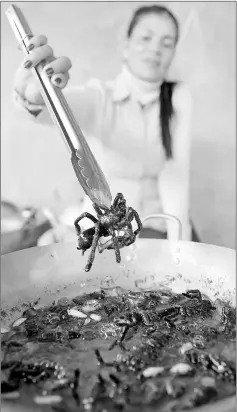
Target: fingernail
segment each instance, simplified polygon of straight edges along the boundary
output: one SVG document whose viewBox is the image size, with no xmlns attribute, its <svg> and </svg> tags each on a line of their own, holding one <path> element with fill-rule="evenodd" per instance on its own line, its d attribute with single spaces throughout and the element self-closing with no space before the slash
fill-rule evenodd
<svg viewBox="0 0 237 412">
<path fill-rule="evenodd" d="M 30 44 L 28 47 L 29 52 L 30 51 L 33 50 L 35 46 L 33 45 L 35 44 Z"/>
<path fill-rule="evenodd" d="M 63 81 L 59 78 L 56 78 L 55 81 L 58 85 L 59 84 Z"/>
<path fill-rule="evenodd" d="M 32 66 L 32 62 L 29 60 L 27 60 L 24 64 L 24 68 L 28 69 L 29 68 Z"/>
<path fill-rule="evenodd" d="M 54 72 L 55 71 L 51 68 L 47 68 L 49 69 L 46 69 L 46 72 L 48 76 L 52 75 Z"/>
</svg>

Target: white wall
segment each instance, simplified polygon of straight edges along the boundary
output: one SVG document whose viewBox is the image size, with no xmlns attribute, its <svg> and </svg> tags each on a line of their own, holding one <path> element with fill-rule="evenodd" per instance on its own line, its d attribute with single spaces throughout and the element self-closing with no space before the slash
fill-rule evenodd
<svg viewBox="0 0 237 412">
<path fill-rule="evenodd" d="M 236 57 L 235 28 L 236 4 L 231 2 L 166 2 L 179 18 L 184 35 L 172 72 L 190 85 L 195 101 L 194 125 L 193 129 L 191 210 L 194 220 L 204 242 L 235 248 L 235 125 Z M 14 107 L 11 95 L 13 75 L 23 56 L 16 46 L 16 41 L 4 13 L 7 7 L 7 3 L 2 3 L 1 35 L 2 57 L 1 63 L 2 89 L 1 142 L 2 162 L 2 198 L 12 200 L 22 205 L 26 204 L 55 206 L 58 202 L 55 188 L 62 192 L 61 197 L 71 202 L 80 198 L 80 192 L 71 167 L 67 151 L 57 131 L 31 123 L 25 114 Z M 30 23 L 34 32 L 46 34 L 57 55 L 68 55 L 73 63 L 71 82 L 76 85 L 95 75 L 104 80 L 114 77 L 119 72 L 122 38 L 131 10 L 144 3 L 116 2 L 107 3 L 39 2 L 14 3 L 21 7 Z"/>
</svg>

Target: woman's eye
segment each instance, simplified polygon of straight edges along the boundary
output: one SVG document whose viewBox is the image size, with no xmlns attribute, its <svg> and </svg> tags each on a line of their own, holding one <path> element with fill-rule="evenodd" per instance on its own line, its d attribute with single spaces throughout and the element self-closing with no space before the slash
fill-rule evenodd
<svg viewBox="0 0 237 412">
<path fill-rule="evenodd" d="M 174 47 L 173 43 L 168 42 L 164 42 L 163 45 L 164 48 L 169 48 L 170 49 Z"/>
</svg>

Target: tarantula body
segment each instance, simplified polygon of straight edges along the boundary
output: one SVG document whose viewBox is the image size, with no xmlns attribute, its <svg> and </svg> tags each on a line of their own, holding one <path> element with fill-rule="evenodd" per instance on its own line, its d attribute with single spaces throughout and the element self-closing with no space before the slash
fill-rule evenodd
<svg viewBox="0 0 237 412">
<path fill-rule="evenodd" d="M 78 237 L 78 250 L 82 250 L 82 254 L 84 254 L 86 250 L 91 249 L 87 264 L 84 271 L 89 271 L 91 268 L 94 260 L 96 247 L 98 246 L 98 249 L 101 254 L 106 249 L 114 249 L 118 264 L 121 260 L 120 249 L 125 246 L 128 246 L 135 242 L 136 237 L 142 228 L 142 224 L 138 214 L 133 208 L 126 206 L 126 201 L 124 197 L 121 193 L 118 193 L 110 209 L 102 208 L 95 204 L 93 206 L 97 215 L 97 218 L 89 213 L 85 212 L 80 215 L 75 221 L 74 223 Z M 94 226 L 82 232 L 79 223 L 83 218 L 89 218 L 94 224 Z M 132 224 L 134 218 L 138 226 L 135 231 L 133 231 Z M 103 237 L 105 238 L 110 236 L 111 238 L 104 243 L 101 243 L 100 238 Z M 123 234 L 118 234 L 123 231 Z"/>
</svg>

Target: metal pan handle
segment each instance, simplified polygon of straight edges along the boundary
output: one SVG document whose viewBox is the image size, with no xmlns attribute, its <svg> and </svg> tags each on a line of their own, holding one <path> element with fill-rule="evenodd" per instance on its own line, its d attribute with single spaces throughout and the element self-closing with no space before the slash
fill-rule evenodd
<svg viewBox="0 0 237 412">
<path fill-rule="evenodd" d="M 179 242 L 182 238 L 182 225 L 179 219 L 176 217 L 172 215 L 164 214 L 152 214 L 154 215 L 149 215 L 143 219 L 142 224 L 144 224 L 144 222 L 153 219 L 162 219 L 174 222 L 174 230 L 171 237 L 171 241 L 174 241 Z"/>
<path fill-rule="evenodd" d="M 168 221 L 174 222 L 173 226 L 174 230 L 172 233 L 170 238 L 168 239 L 173 257 L 174 260 L 176 264 L 180 264 L 180 249 L 179 242 L 181 241 L 182 237 L 182 225 L 179 219 L 174 216 L 166 214 L 152 214 L 154 215 L 149 215 L 143 219 L 142 224 L 146 221 L 153 219 L 164 219 Z"/>
</svg>

